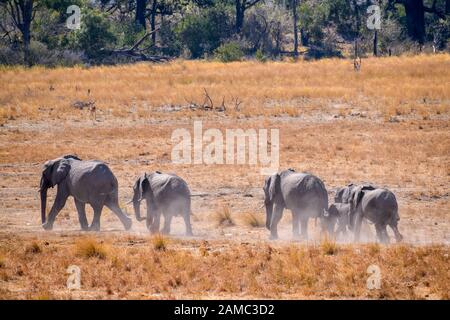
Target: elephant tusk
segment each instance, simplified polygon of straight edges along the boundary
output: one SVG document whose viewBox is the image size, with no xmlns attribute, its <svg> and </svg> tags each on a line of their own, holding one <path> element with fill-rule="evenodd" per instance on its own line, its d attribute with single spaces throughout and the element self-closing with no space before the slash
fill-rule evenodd
<svg viewBox="0 0 450 320">
<path fill-rule="evenodd" d="M 264 206 L 264 204 L 262 204 L 262 205 L 258 207 L 258 209 L 262 209 Z"/>
</svg>

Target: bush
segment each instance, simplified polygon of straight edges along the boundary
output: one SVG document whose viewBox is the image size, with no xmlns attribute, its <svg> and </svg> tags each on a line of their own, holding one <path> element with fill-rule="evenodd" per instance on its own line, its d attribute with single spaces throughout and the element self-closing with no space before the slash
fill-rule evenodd
<svg viewBox="0 0 450 320">
<path fill-rule="evenodd" d="M 256 52 L 255 56 L 256 60 L 258 60 L 260 62 L 265 62 L 267 61 L 267 57 L 264 54 L 262 50 L 258 49 Z"/>
<path fill-rule="evenodd" d="M 103 13 L 99 13 L 95 11 L 91 11 L 83 16 L 83 22 L 81 25 L 81 29 L 77 32 L 72 40 L 74 48 L 84 51 L 87 57 L 95 61 L 101 61 L 112 47 L 114 46 L 117 39 L 112 30 L 111 23 Z"/>
<path fill-rule="evenodd" d="M 182 20 L 177 29 L 176 33 L 181 43 L 187 47 L 190 52 L 192 58 L 199 58 L 214 51 L 220 45 L 222 41 L 230 36 L 233 27 L 232 26 L 231 20 L 225 8 L 221 6 L 215 6 L 215 7 L 204 10 L 199 14 L 189 14 Z"/>
<path fill-rule="evenodd" d="M 238 61 L 242 59 L 244 55 L 244 54 L 239 45 L 233 42 L 229 42 L 231 43 L 225 43 L 218 47 L 215 51 L 215 58 L 223 62 L 227 62 Z"/>
<path fill-rule="evenodd" d="M 23 52 L 17 48 L 15 48 L 7 46 L 0 46 L 0 64 L 3 65 L 15 65 L 22 64 L 24 61 Z"/>
</svg>

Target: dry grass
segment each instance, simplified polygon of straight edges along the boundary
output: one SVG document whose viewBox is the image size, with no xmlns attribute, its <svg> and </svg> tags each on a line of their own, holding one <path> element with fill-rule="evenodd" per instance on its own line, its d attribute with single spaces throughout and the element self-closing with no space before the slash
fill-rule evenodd
<svg viewBox="0 0 450 320">
<path fill-rule="evenodd" d="M 450 115 L 450 55 L 366 59 L 361 73 L 355 73 L 349 60 L 328 60 L 305 62 L 234 63 L 228 64 L 182 61 L 161 65 L 144 64 L 83 69 L 1 69 L 0 78 L 0 195 L 0 298 L 214 298 L 218 297 L 279 298 L 381 298 L 394 299 L 449 298 L 448 258 L 450 238 L 448 179 L 450 172 L 450 134 L 448 122 Z M 263 178 L 257 165 L 174 165 L 171 161 L 171 133 L 178 128 L 192 129 L 192 119 L 202 119 L 204 129 L 259 128 L 280 128 L 280 167 L 312 172 L 322 178 L 332 198 L 334 189 L 350 182 L 368 181 L 394 190 L 399 203 L 400 229 L 409 245 L 349 245 L 320 238 L 318 227 L 309 222 L 310 244 L 291 244 L 291 213 L 286 211 L 280 225 L 280 242 L 267 242 L 268 230 L 252 226 L 260 225 Z M 87 238 L 79 234 L 79 224 L 73 201 L 69 201 L 56 219 L 54 232 L 44 233 L 40 225 L 38 187 L 42 165 L 46 160 L 68 153 L 77 154 L 84 159 L 99 159 L 107 162 L 119 181 L 119 197 L 122 208 L 131 197 L 135 177 L 145 171 L 175 172 L 187 181 L 192 192 L 207 195 L 192 198 L 194 240 L 176 240 L 185 232 L 182 218 L 174 218 L 170 240 L 149 237 L 145 224 L 134 221 L 132 231 L 126 233 L 115 215 L 105 208 L 101 219 L 103 231 Z M 190 110 L 186 101 L 202 102 L 203 86 L 219 105 L 224 95 L 228 106 L 226 112 Z M 98 122 L 90 120 L 88 112 L 72 108 L 72 101 L 88 99 L 85 92 L 89 88 L 99 110 Z M 83 293 L 65 290 L 68 265 L 81 266 Z M 366 290 L 367 267 L 370 263 L 380 265 L 383 277 L 381 291 Z M 236 111 L 230 102 L 233 97 L 244 101 Z M 48 208 L 52 203 L 56 192 L 49 191 Z M 371 241 L 375 239 L 373 226 L 369 226 Z M 93 214 L 88 207 L 88 220 Z"/>
<path fill-rule="evenodd" d="M 14 251 L 16 247 L 26 246 L 29 240 L 20 237 L 11 247 L 1 247 L 7 263 L 1 270 L 6 274 L 6 280 L 1 280 L 0 299 L 5 297 L 41 299 L 78 298 L 157 298 L 248 297 L 271 298 L 337 298 L 421 299 L 426 298 L 448 299 L 450 281 L 448 271 L 448 246 L 382 246 L 376 254 L 369 246 L 358 246 L 342 245 L 331 254 L 324 254 L 323 247 L 300 245 L 278 246 L 240 244 L 236 242 L 210 242 L 207 247 L 223 249 L 202 255 L 184 248 L 191 242 L 174 239 L 171 250 L 149 250 L 146 244 L 129 246 L 126 238 L 116 237 L 109 239 L 115 246 L 114 255 L 108 255 L 103 259 L 85 259 L 72 250 L 71 244 L 62 244 L 57 238 L 49 239 L 50 246 L 38 256 Z M 65 290 L 67 265 L 78 264 L 82 273 L 82 292 Z M 382 286 L 381 290 L 368 290 L 366 286 L 367 275 L 366 270 L 373 263 L 381 268 Z M 14 288 L 22 289 L 16 292 Z"/>
<path fill-rule="evenodd" d="M 338 250 L 338 246 L 335 241 L 326 238 L 324 239 L 323 239 L 320 245 L 320 247 L 322 251 L 325 255 L 333 255 L 337 254 Z"/>
<path fill-rule="evenodd" d="M 33 241 L 25 248 L 25 253 L 36 254 L 43 252 L 41 247 L 37 242 Z"/>
<path fill-rule="evenodd" d="M 159 233 L 155 235 L 154 235 L 151 240 L 153 248 L 158 251 L 164 251 L 167 249 L 168 243 L 168 239 L 163 236 L 163 235 Z"/>
<path fill-rule="evenodd" d="M 214 220 L 216 226 L 221 226 L 225 227 L 234 226 L 235 224 L 234 218 L 232 216 L 230 209 L 228 205 L 223 205 L 220 210 L 216 211 L 213 215 L 213 222 Z"/>
<path fill-rule="evenodd" d="M 253 212 L 247 212 L 243 214 L 242 219 L 243 225 L 255 228 L 261 228 L 265 227 L 265 223 L 264 218 L 261 214 Z"/>
<path fill-rule="evenodd" d="M 311 62 L 272 62 L 268 63 L 246 62 L 226 64 L 214 62 L 190 61 L 178 61 L 164 65 L 139 64 L 128 66 L 81 68 L 68 68 L 47 69 L 36 67 L 30 70 L 19 67 L 3 69 L 0 75 L 0 106 L 0 117 L 3 122 L 21 118 L 30 119 L 56 118 L 63 119 L 76 118 L 89 119 L 89 111 L 81 112 L 70 106 L 76 101 L 95 100 L 101 118 L 124 117 L 136 119 L 162 117 L 196 117 L 204 113 L 180 107 L 189 105 L 188 101 L 200 104 L 204 99 L 203 87 L 207 89 L 209 94 L 218 107 L 224 97 L 227 106 L 226 115 L 234 117 L 271 116 L 297 116 L 316 111 L 323 101 L 332 101 L 342 109 L 338 112 L 348 114 L 356 105 L 363 110 L 376 109 L 388 116 L 409 112 L 430 115 L 439 111 L 448 112 L 449 105 L 447 80 L 450 72 L 450 55 L 429 55 L 409 57 L 375 58 L 365 59 L 362 71 L 355 74 L 350 60 L 334 59 Z M 234 100 L 244 101 L 236 111 Z M 87 96 L 87 89 L 91 89 L 91 96 Z"/>
<path fill-rule="evenodd" d="M 83 238 L 79 240 L 75 243 L 75 250 L 77 255 L 84 258 L 92 258 L 105 259 L 107 256 L 107 250 L 104 244 L 98 242 L 96 239 L 88 237 L 89 238 Z"/>
</svg>

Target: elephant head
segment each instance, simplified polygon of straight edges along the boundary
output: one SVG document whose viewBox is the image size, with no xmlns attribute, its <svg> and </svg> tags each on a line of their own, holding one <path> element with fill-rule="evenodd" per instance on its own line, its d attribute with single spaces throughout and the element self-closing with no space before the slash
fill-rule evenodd
<svg viewBox="0 0 450 320">
<path fill-rule="evenodd" d="M 338 188 L 336 191 L 335 199 L 335 203 L 348 203 L 350 199 L 351 193 L 355 186 L 354 184 L 350 184 L 347 186 L 342 188 Z"/>
<path fill-rule="evenodd" d="M 280 179 L 280 174 L 277 173 L 265 179 L 265 184 L 263 188 L 265 194 L 265 198 L 264 203 L 266 211 L 266 228 L 270 230 L 272 216 L 274 203 L 277 198 L 280 197 L 280 183 L 281 177 Z"/>
<path fill-rule="evenodd" d="M 349 194 L 348 201 L 350 205 L 350 214 L 349 227 L 352 229 L 354 225 L 355 215 L 357 209 L 365 195 L 365 191 L 374 190 L 377 188 L 373 186 L 368 184 L 364 184 L 359 186 L 352 188 Z"/>
<path fill-rule="evenodd" d="M 133 198 L 132 200 L 136 218 L 139 222 L 145 220 L 145 217 L 141 217 L 140 212 L 140 203 L 144 198 L 146 196 L 150 196 L 150 198 L 153 198 L 153 193 L 150 187 L 149 178 L 149 177 L 145 172 L 144 175 L 140 176 L 136 181 L 133 187 Z"/>
<path fill-rule="evenodd" d="M 46 208 L 47 192 L 48 188 L 52 188 L 56 185 L 64 181 L 71 168 L 70 159 L 81 160 L 77 157 L 73 155 L 68 155 L 52 160 L 47 161 L 44 165 L 40 182 L 40 186 L 41 210 L 41 220 L 43 224 L 46 222 Z"/>
</svg>

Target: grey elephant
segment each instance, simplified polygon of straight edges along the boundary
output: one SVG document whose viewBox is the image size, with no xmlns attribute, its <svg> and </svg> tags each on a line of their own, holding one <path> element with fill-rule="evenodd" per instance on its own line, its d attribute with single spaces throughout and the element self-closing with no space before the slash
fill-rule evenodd
<svg viewBox="0 0 450 320">
<path fill-rule="evenodd" d="M 335 198 L 335 203 L 349 203 L 349 198 L 350 200 L 351 192 L 358 186 L 352 183 L 342 188 L 338 188 L 336 191 Z"/>
<path fill-rule="evenodd" d="M 191 196 L 189 188 L 187 184 L 183 179 L 176 175 L 163 173 L 157 171 L 150 174 L 145 173 L 138 178 L 135 183 L 133 189 L 134 194 L 132 201 L 137 221 L 142 221 L 146 219 L 146 225 L 151 233 L 159 232 L 161 214 L 164 214 L 164 225 L 162 232 L 166 234 L 170 233 L 171 218 L 180 214 L 184 220 L 186 228 L 186 235 L 192 236 L 192 230 L 190 221 L 191 209 Z M 141 218 L 140 211 L 140 202 L 145 199 L 146 200 L 147 214 L 145 218 Z"/>
<path fill-rule="evenodd" d="M 376 232 L 379 241 L 383 243 L 389 243 L 389 238 L 386 228 L 388 224 L 393 231 L 397 242 L 401 242 L 403 238 L 398 229 L 398 222 L 400 219 L 398 212 L 398 204 L 395 196 L 390 190 L 382 188 L 378 188 L 371 186 L 358 186 L 352 191 L 350 199 L 350 215 L 349 224 L 354 230 L 354 238 L 355 242 L 359 241 L 362 220 L 365 218 L 375 224 Z"/>
<path fill-rule="evenodd" d="M 44 165 L 40 182 L 41 212 L 41 218 L 44 230 L 51 230 L 56 217 L 65 204 L 69 196 L 73 196 L 78 214 L 79 220 L 82 230 L 92 230 L 96 231 L 100 230 L 100 218 L 103 206 L 107 206 L 111 210 L 117 215 L 127 231 L 132 225 L 131 219 L 122 212 L 118 203 L 118 183 L 116 178 L 108 166 L 103 162 L 94 160 L 84 161 L 77 157 L 72 155 L 67 155 L 59 158 L 47 161 Z M 55 200 L 46 220 L 46 208 L 47 192 L 48 188 L 52 188 L 57 184 L 57 192 Z M 92 223 L 89 228 L 85 210 L 86 204 L 90 204 L 94 211 L 94 215 Z"/>
<path fill-rule="evenodd" d="M 332 225 L 330 227 L 333 231 L 336 224 L 337 223 L 336 231 L 334 231 L 334 235 L 337 236 L 340 234 L 346 235 L 349 224 L 350 214 L 350 203 L 335 203 L 330 205 L 328 209 L 329 221 Z"/>
<path fill-rule="evenodd" d="M 270 231 L 270 238 L 274 239 L 278 238 L 277 226 L 282 217 L 283 210 L 287 209 L 291 210 L 293 217 L 292 221 L 293 225 L 293 233 L 294 237 L 299 237 L 299 221 L 301 225 L 301 235 L 304 239 L 308 239 L 307 228 L 309 218 L 320 218 L 322 223 L 322 228 L 331 224 L 325 221 L 328 216 L 327 210 L 328 208 L 328 195 L 324 184 L 320 179 L 313 175 L 308 173 L 297 173 L 294 169 L 289 169 L 265 178 L 265 184 L 263 188 L 265 194 L 265 198 L 264 202 L 266 211 L 266 226 Z"/>
</svg>

